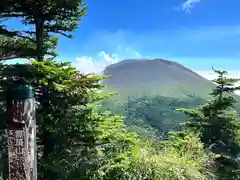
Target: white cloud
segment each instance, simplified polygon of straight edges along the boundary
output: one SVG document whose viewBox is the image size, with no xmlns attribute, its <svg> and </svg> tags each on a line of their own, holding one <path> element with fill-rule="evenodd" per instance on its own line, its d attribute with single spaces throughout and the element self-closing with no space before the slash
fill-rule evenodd
<svg viewBox="0 0 240 180">
<path fill-rule="evenodd" d="M 16 63 L 21 64 L 30 64 L 31 62 L 31 61 L 27 59 L 23 59 L 18 58 L 14 59 L 6 60 L 2 61 L 3 64 L 18 64 Z"/>
<path fill-rule="evenodd" d="M 73 64 L 77 69 L 84 73 L 92 73 L 101 74 L 105 67 L 112 64 L 119 62 L 121 60 L 128 58 L 140 58 L 142 57 L 141 54 L 132 48 L 125 48 L 125 54 L 121 56 L 114 53 L 110 53 L 103 51 L 102 51 L 97 54 L 98 55 L 93 57 L 89 56 L 85 56 L 77 57 L 75 62 Z M 120 48 L 122 52 L 122 49 L 119 45 L 117 49 L 119 49 Z"/>
<path fill-rule="evenodd" d="M 118 61 L 117 56 L 116 54 L 109 54 L 104 51 L 101 51 L 98 55 L 99 57 L 103 57 L 103 59 L 107 62 L 111 64 L 117 62 Z"/>
<path fill-rule="evenodd" d="M 124 59 L 137 58 L 142 58 L 142 55 L 137 51 L 132 48 L 125 48 L 125 53 L 127 53 L 123 56 L 120 56 L 115 53 L 108 53 L 104 51 L 99 52 L 96 57 L 86 56 L 77 57 L 75 62 L 73 64 L 77 69 L 84 73 L 95 73 L 99 75 L 101 75 L 102 72 L 106 66 L 116 63 Z M 213 80 L 217 77 L 215 73 L 212 70 L 200 71 L 195 70 L 195 72 L 207 79 L 209 80 Z M 235 70 L 237 71 L 228 71 L 228 77 L 236 78 L 240 78 L 240 71 Z M 119 49 L 123 49 L 120 45 L 116 48 Z M 240 91 L 235 92 L 240 95 Z M 238 85 L 240 86 L 240 82 Z M 129 56 L 126 55 L 128 54 Z"/>
<path fill-rule="evenodd" d="M 216 58 L 227 57 L 229 58 L 240 57 L 238 46 L 237 46 L 240 41 L 240 25 L 234 25 L 232 26 L 200 26 L 192 28 L 186 27 L 181 27 L 176 29 L 172 29 L 167 31 L 160 29 L 149 30 L 141 32 L 124 30 L 110 31 L 97 31 L 94 33 L 78 46 L 71 47 L 70 53 L 66 50 L 66 54 L 62 54 L 66 60 L 69 58 L 69 53 L 73 54 L 77 57 L 89 55 L 94 59 L 98 52 L 104 51 L 120 55 L 120 58 L 125 58 L 136 56 L 138 55 L 132 49 L 142 53 L 146 58 L 146 54 L 153 57 L 199 57 L 203 57 Z M 78 50 L 81 46 L 81 51 Z M 204 61 L 203 64 L 207 64 Z"/>
<path fill-rule="evenodd" d="M 194 61 L 201 61 L 201 67 L 208 69 L 208 67 L 214 64 L 222 67 L 231 68 L 227 63 L 225 63 L 229 54 L 234 54 L 234 57 L 230 58 L 232 62 L 238 59 L 239 53 L 235 52 L 234 47 L 227 51 L 222 51 L 223 47 L 227 48 L 225 40 L 229 38 L 238 40 L 240 36 L 240 25 L 236 25 L 234 26 L 208 26 L 193 28 L 186 28 L 174 29 L 166 32 L 161 30 L 154 30 L 141 32 L 143 33 L 124 30 L 110 31 L 97 31 L 90 37 L 86 41 L 81 52 L 73 63 L 81 71 L 85 73 L 94 72 L 98 74 L 102 72 L 106 66 L 120 61 L 124 59 L 139 58 L 163 58 L 177 61 L 182 64 L 194 67 L 198 67 L 199 63 L 191 63 Z M 182 4 L 181 9 L 188 11 L 196 4 L 200 2 L 200 0 L 185 0 L 186 2 Z M 200 74 L 208 79 L 212 79 L 216 76 L 210 71 L 201 71 Z M 218 39 L 224 40 L 224 45 L 219 45 Z M 219 56 L 212 57 L 213 53 Z M 234 72 L 230 72 L 230 74 L 234 74 Z M 199 43 L 204 43 L 204 47 L 203 45 Z M 150 56 L 146 56 L 147 53 Z M 201 56 L 198 59 L 197 56 Z"/>
<path fill-rule="evenodd" d="M 194 71 L 205 78 L 209 80 L 212 80 L 216 78 L 217 77 L 216 73 L 215 73 L 212 71 Z M 240 71 L 236 71 L 238 70 L 234 71 L 228 71 L 228 73 L 227 77 L 234 78 L 240 78 Z M 240 95 L 240 91 L 237 91 L 236 94 Z M 236 86 L 240 86 L 240 82 L 236 84 Z"/>
<path fill-rule="evenodd" d="M 195 4 L 200 2 L 200 0 L 188 0 L 182 4 L 182 10 L 183 10 L 189 13 L 190 11 L 191 13 L 191 10 Z"/>
<path fill-rule="evenodd" d="M 79 70 L 85 73 L 97 72 L 99 68 L 100 70 L 101 68 L 101 64 L 97 65 L 96 64 L 95 62 L 94 64 L 92 57 L 84 56 L 76 58 L 76 62 L 73 63 L 74 66 Z"/>
<path fill-rule="evenodd" d="M 212 71 L 194 71 L 207 79 L 212 80 L 216 78 L 217 77 L 216 73 L 215 73 Z M 240 71 L 236 71 L 238 70 L 234 71 L 226 71 L 228 72 L 227 77 L 236 78 L 240 78 Z"/>
</svg>

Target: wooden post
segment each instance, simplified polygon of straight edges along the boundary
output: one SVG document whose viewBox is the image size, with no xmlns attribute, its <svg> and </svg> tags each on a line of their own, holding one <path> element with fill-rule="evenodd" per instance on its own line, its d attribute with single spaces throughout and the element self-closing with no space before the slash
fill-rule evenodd
<svg viewBox="0 0 240 180">
<path fill-rule="evenodd" d="M 12 87 L 9 88 L 8 93 L 7 101 L 8 121 L 8 146 L 9 168 L 9 180 L 37 180 L 37 176 L 36 141 L 36 133 L 35 110 L 35 106 L 34 91 L 32 87 L 23 83 L 19 81 L 15 83 Z"/>
</svg>

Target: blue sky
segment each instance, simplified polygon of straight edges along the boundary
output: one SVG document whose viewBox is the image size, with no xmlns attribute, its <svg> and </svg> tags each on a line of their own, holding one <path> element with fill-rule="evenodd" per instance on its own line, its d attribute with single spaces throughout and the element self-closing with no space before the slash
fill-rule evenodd
<svg viewBox="0 0 240 180">
<path fill-rule="evenodd" d="M 63 59 L 75 60 L 76 57 L 89 56 L 95 61 L 99 61 L 103 59 L 98 56 L 99 52 L 103 51 L 110 54 L 115 54 L 119 59 L 140 57 L 161 58 L 165 58 L 180 62 L 193 69 L 200 70 L 210 69 L 212 65 L 230 70 L 234 70 L 240 67 L 240 11 L 236 8 L 240 6 L 240 0 L 234 0 L 229 1 L 223 0 L 150 0 L 146 1 L 140 0 L 127 0 L 117 1 L 103 0 L 101 1 L 91 0 L 86 1 L 89 7 L 87 16 L 84 17 L 82 22 L 74 34 L 75 40 L 61 39 L 58 49 Z"/>
<path fill-rule="evenodd" d="M 107 65 L 121 60 L 127 58 L 164 58 L 179 62 L 192 69 L 198 71 L 206 71 L 211 70 L 212 65 L 218 68 L 224 68 L 232 71 L 240 69 L 240 12 L 238 9 L 240 6 L 239 0 L 153 0 L 123 0 L 119 1 L 105 0 L 85 0 L 89 7 L 87 15 L 83 19 L 79 27 L 73 34 L 76 39 L 70 40 L 63 37 L 61 38 L 57 49 L 60 55 L 59 59 L 73 62 L 80 70 L 87 71 L 96 71 L 103 68 Z"/>
</svg>

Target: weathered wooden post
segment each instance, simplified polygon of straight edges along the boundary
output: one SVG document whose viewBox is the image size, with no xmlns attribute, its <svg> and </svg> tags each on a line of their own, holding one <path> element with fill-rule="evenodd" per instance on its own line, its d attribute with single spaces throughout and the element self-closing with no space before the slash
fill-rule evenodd
<svg viewBox="0 0 240 180">
<path fill-rule="evenodd" d="M 9 168 L 9 180 L 36 180 L 37 178 L 36 141 L 36 132 L 35 111 L 35 107 L 34 90 L 31 86 L 27 85 L 22 81 L 16 81 L 8 90 L 7 102 L 8 120 L 8 146 Z"/>
</svg>

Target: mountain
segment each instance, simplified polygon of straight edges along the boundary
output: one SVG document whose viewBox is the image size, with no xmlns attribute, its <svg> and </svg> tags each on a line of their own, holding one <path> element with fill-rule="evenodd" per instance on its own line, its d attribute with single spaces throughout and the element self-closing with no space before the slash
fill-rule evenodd
<svg viewBox="0 0 240 180">
<path fill-rule="evenodd" d="M 133 59 L 128 59 L 120 62 L 106 67 L 104 71 L 104 75 L 111 76 L 113 77 L 105 80 L 103 82 L 106 86 L 108 90 L 119 92 L 123 96 L 124 94 L 128 96 L 131 95 L 147 94 L 150 95 L 159 95 L 169 97 L 182 97 L 182 98 L 191 96 L 206 97 L 211 90 L 214 86 L 213 83 L 194 72 L 180 64 L 179 63 L 162 59 L 152 59 L 154 60 L 144 59 L 139 60 Z"/>
<path fill-rule="evenodd" d="M 179 63 L 162 59 L 142 59 L 138 60 L 134 59 L 128 59 L 106 67 L 104 71 L 104 75 L 113 77 L 104 80 L 102 84 L 105 84 L 105 91 L 118 92 L 118 95 L 110 99 L 103 102 L 104 108 L 120 115 L 123 115 L 125 119 L 125 123 L 132 129 L 142 135 L 146 136 L 161 135 L 166 136 L 169 131 L 182 129 L 181 123 L 185 120 L 186 116 L 180 112 L 176 111 L 177 108 L 194 108 L 205 103 L 209 96 L 207 95 L 211 92 L 215 85 L 210 81 L 180 64 Z"/>
</svg>

